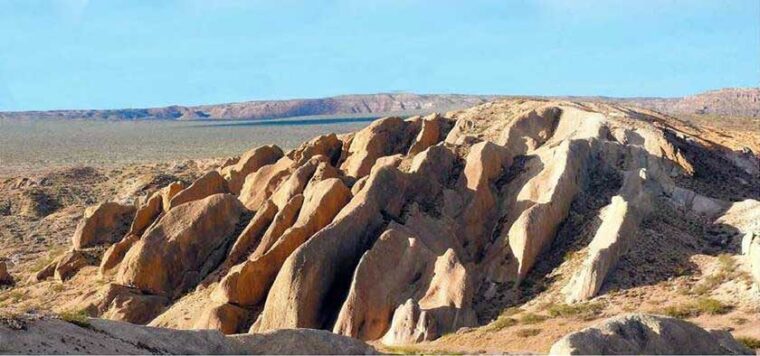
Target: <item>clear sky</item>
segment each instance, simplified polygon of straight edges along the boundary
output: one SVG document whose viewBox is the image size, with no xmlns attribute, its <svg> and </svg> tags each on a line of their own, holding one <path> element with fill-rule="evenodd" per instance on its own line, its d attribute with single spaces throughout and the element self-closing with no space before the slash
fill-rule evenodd
<svg viewBox="0 0 760 356">
<path fill-rule="evenodd" d="M 340 94 L 400 91 L 433 93 L 643 96 L 681 96 L 724 86 L 760 86 L 760 0 L 620 0 L 450 1 L 443 0 L 267 1 L 220 0 L 157 1 L 153 0 L 0 0 L 0 110 L 148 107 L 175 104 L 205 104 L 251 100 L 331 96 Z"/>
</svg>

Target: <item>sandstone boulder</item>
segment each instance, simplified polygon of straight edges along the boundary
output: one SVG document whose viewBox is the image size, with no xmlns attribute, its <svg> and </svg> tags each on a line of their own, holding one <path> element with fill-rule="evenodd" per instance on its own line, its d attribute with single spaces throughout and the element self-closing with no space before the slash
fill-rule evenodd
<svg viewBox="0 0 760 356">
<path fill-rule="evenodd" d="M 173 298 L 196 284 L 222 261 L 235 232 L 237 225 L 244 208 L 233 194 L 215 194 L 203 199 L 189 202 L 172 209 L 156 224 L 146 231 L 144 235 L 127 253 L 120 267 L 117 279 L 118 283 L 129 286 L 133 286 L 144 292 L 166 296 Z"/>
<path fill-rule="evenodd" d="M 163 211 L 163 198 L 160 191 L 150 196 L 143 206 L 137 209 L 134 219 L 129 230 L 128 235 L 131 234 L 139 236 L 150 226 Z"/>
<path fill-rule="evenodd" d="M 179 192 L 170 200 L 169 209 L 170 210 L 180 205 L 185 203 L 202 199 L 215 194 L 225 193 L 229 193 L 229 191 L 226 180 L 216 171 L 210 171 L 195 181 L 188 187 Z"/>
<path fill-rule="evenodd" d="M 227 303 L 223 303 L 207 307 L 194 325 L 194 329 L 213 329 L 218 330 L 225 334 L 233 334 L 240 333 L 245 325 L 249 324 L 250 311 L 235 305 Z"/>
<path fill-rule="evenodd" d="M 338 138 L 336 134 L 332 133 L 331 134 L 323 135 L 315 138 L 302 144 L 302 145 L 288 153 L 288 157 L 295 162 L 299 166 L 311 158 L 320 155 L 326 157 L 328 162 L 335 165 L 340 157 L 343 144 Z"/>
<path fill-rule="evenodd" d="M 275 163 L 262 167 L 254 173 L 247 176 L 244 183 L 239 196 L 240 201 L 250 210 L 257 211 L 269 198 L 281 183 L 286 180 L 296 167 L 291 159 L 286 156 L 284 156 Z"/>
<path fill-rule="evenodd" d="M 409 122 L 397 117 L 389 117 L 375 121 L 366 128 L 356 133 L 348 149 L 348 156 L 340 167 L 348 176 L 359 178 L 368 175 L 377 158 L 400 153 L 406 153 L 412 141 L 416 136 L 421 125 L 419 122 Z"/>
<path fill-rule="evenodd" d="M 171 206 L 170 202 L 175 195 L 186 188 L 186 185 L 182 182 L 176 181 L 178 182 L 174 182 L 159 190 L 159 194 L 161 195 L 162 199 L 162 207 L 164 212 L 168 212 Z"/>
<path fill-rule="evenodd" d="M 118 266 L 122 261 L 127 252 L 140 238 L 138 235 L 133 234 L 129 234 L 120 241 L 112 245 L 104 252 L 99 269 L 99 275 L 103 276 Z"/>
<path fill-rule="evenodd" d="M 284 153 L 277 145 L 267 145 L 254 148 L 245 153 L 233 164 L 226 167 L 222 168 L 221 173 L 223 177 L 227 180 L 230 192 L 234 194 L 239 194 L 245 180 L 248 175 L 255 172 L 262 167 L 273 163 L 282 157 Z"/>
<path fill-rule="evenodd" d="M 224 263 L 224 268 L 226 269 L 245 260 L 258 246 L 262 238 L 278 212 L 277 206 L 268 200 L 261 209 L 259 209 L 246 227 L 238 237 L 229 252 L 227 258 Z"/>
<path fill-rule="evenodd" d="M 61 282 L 68 280 L 72 277 L 82 268 L 89 265 L 97 265 L 97 259 L 88 253 L 78 250 L 70 250 L 61 256 L 57 261 L 54 272 L 55 279 Z"/>
<path fill-rule="evenodd" d="M 565 336 L 558 341 L 552 346 L 550 354 L 554 355 L 627 354 L 743 354 L 750 355 L 755 353 L 739 343 L 726 331 L 707 331 L 687 321 L 661 316 L 641 314 L 630 314 L 609 319 L 599 324 Z"/>
<path fill-rule="evenodd" d="M 100 296 L 99 301 L 96 307 L 102 318 L 113 320 L 130 322 L 136 324 L 146 324 L 162 311 L 164 307 L 170 301 L 165 297 L 145 294 L 136 289 L 114 284 L 109 284 L 99 292 Z"/>
<path fill-rule="evenodd" d="M 119 241 L 125 234 L 128 230 L 135 214 L 136 208 L 130 205 L 123 205 L 113 202 L 110 202 L 87 208 L 72 238 L 72 243 L 75 249 L 80 249 Z"/>
</svg>

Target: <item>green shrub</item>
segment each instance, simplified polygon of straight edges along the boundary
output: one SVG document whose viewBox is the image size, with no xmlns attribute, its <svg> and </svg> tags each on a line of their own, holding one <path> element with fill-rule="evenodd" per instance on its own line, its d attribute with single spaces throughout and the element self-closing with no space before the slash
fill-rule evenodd
<svg viewBox="0 0 760 356">
<path fill-rule="evenodd" d="M 58 314 L 60 319 L 73 324 L 81 327 L 85 327 L 85 328 L 90 326 L 87 313 L 83 310 L 79 310 L 77 311 L 66 311 Z"/>
<path fill-rule="evenodd" d="M 593 319 L 601 313 L 604 307 L 601 303 L 580 303 L 571 305 L 565 304 L 559 304 L 550 306 L 547 310 L 550 316 L 555 317 L 575 317 L 586 320 Z"/>
</svg>

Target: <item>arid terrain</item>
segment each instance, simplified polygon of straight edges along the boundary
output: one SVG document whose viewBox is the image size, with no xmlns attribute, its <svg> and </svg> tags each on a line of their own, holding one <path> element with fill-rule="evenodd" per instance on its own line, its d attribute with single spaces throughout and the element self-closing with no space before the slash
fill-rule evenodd
<svg viewBox="0 0 760 356">
<path fill-rule="evenodd" d="M 505 352 L 672 353 L 686 334 L 695 353 L 743 353 L 760 348 L 760 106 L 758 89 L 731 89 L 678 99 L 537 99 L 449 96 L 431 106 L 414 97 L 416 105 L 401 104 L 392 96 L 383 106 L 326 103 L 357 114 L 420 109 L 425 115 L 298 125 L 249 125 L 239 122 L 113 122 L 52 120 L 39 127 L 33 113 L 4 115 L 11 131 L 0 133 L 4 167 L 0 167 L 0 256 L 11 278 L 0 292 L 0 330 L 28 330 L 29 343 L 52 332 L 75 333 L 84 339 L 121 330 L 135 340 L 110 349 L 87 343 L 79 352 L 185 351 L 168 336 L 145 341 L 144 330 L 102 319 L 173 329 L 213 329 L 226 335 L 266 333 L 270 338 L 306 338 L 315 351 L 333 342 L 346 353 L 372 352 L 349 339 L 332 339 L 332 334 L 277 334 L 279 329 L 312 328 L 358 339 L 385 353 L 500 353 Z M 172 109 L 171 119 L 274 117 L 261 102 L 253 108 L 239 104 Z M 210 335 L 214 341 L 205 352 L 244 352 L 255 343 L 263 351 L 278 352 L 262 340 Z M 626 329 L 679 331 L 646 334 L 647 345 L 636 348 L 623 341 Z M 335 114 L 291 104 L 275 107 L 285 115 Z M 122 118 L 123 112 L 90 111 L 77 117 Z M 46 120 L 67 118 L 68 113 L 39 114 Z M 462 109 L 431 113 L 440 103 Z M 192 345 L 200 335 L 175 333 Z M 132 118 L 160 116 L 154 112 L 137 111 Z M 48 352 L 67 346 L 57 345 L 33 350 Z M 565 336 L 594 325 L 596 329 Z M 601 328 L 608 339 L 597 339 Z"/>
</svg>

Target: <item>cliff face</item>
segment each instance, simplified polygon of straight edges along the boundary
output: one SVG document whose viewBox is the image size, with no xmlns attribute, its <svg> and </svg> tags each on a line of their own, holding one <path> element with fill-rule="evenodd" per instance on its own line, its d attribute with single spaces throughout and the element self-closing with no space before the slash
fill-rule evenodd
<svg viewBox="0 0 760 356">
<path fill-rule="evenodd" d="M 245 102 L 224 104 L 193 106 L 171 106 L 158 108 L 101 110 L 69 110 L 10 112 L 0 113 L 0 118 L 18 118 L 132 120 L 144 120 L 243 119 L 249 120 L 318 115 L 370 115 L 441 112 L 468 107 L 506 96 L 484 95 L 458 95 L 454 94 L 422 95 L 408 93 L 388 94 L 351 95 L 314 99 L 301 99 Z M 595 97 L 558 97 L 554 99 L 570 99 L 574 100 L 616 103 L 641 107 L 671 114 L 706 114 L 730 116 L 760 117 L 760 88 L 728 88 L 680 98 L 617 98 Z"/>
</svg>

